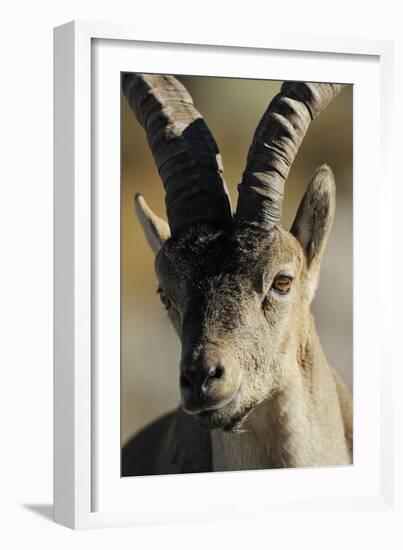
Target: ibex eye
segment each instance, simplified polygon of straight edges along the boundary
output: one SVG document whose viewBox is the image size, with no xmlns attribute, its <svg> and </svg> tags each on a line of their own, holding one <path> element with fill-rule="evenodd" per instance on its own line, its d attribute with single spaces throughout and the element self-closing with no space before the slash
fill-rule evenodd
<svg viewBox="0 0 403 550">
<path fill-rule="evenodd" d="M 164 306 L 166 310 L 169 310 L 171 306 L 171 303 L 169 299 L 161 288 L 158 288 L 157 292 L 159 295 L 161 302 Z"/>
<path fill-rule="evenodd" d="M 272 288 L 281 294 L 285 294 L 288 293 L 291 287 L 292 279 L 292 277 L 285 275 L 278 275 L 274 280 L 272 286 Z"/>
</svg>

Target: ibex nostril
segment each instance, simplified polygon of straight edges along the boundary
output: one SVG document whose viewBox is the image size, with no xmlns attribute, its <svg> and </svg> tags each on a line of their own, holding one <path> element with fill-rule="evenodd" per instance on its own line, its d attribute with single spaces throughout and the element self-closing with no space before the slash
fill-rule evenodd
<svg viewBox="0 0 403 550">
<path fill-rule="evenodd" d="M 180 384 L 183 390 L 190 391 L 196 395 L 200 394 L 207 394 L 213 380 L 217 380 L 222 378 L 224 374 L 224 367 L 217 365 L 218 366 L 205 367 L 201 367 L 196 368 L 188 367 L 183 370 L 180 376 Z"/>
<path fill-rule="evenodd" d="M 207 380 L 211 378 L 221 378 L 224 373 L 224 368 L 219 366 L 217 367 L 212 367 L 209 371 L 208 375 Z"/>
<path fill-rule="evenodd" d="M 202 393 L 206 393 L 208 389 L 209 383 L 211 381 L 214 379 L 219 379 L 223 376 L 224 372 L 224 368 L 220 366 L 216 366 L 208 369 L 206 376 L 203 382 L 201 388 Z"/>
</svg>

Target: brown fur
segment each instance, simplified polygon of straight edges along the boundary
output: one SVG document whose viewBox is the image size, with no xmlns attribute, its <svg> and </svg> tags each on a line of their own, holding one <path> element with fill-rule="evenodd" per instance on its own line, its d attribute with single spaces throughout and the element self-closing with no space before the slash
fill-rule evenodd
<svg viewBox="0 0 403 550">
<path fill-rule="evenodd" d="M 180 363 L 182 404 L 187 413 L 187 422 L 177 423 L 184 413 L 179 410 L 129 443 L 124 452 L 124 475 L 141 475 L 144 471 L 128 458 L 136 448 L 147 449 L 146 463 L 156 465 L 145 473 L 251 469 L 350 464 L 352 460 L 352 405 L 350 393 L 335 371 L 329 366 L 319 341 L 310 310 L 310 304 L 318 284 L 320 264 L 333 219 L 335 206 L 335 187 L 331 170 L 325 166 L 317 170 L 305 194 L 290 233 L 277 225 L 270 232 L 249 224 L 230 222 L 226 228 L 218 230 L 211 226 L 194 225 L 173 238 L 166 238 L 170 228 L 153 214 L 143 205 L 137 211 L 150 243 L 157 249 L 156 268 L 160 290 L 171 320 L 182 342 L 182 354 Z M 194 376 L 208 365 L 220 365 L 222 375 L 210 379 L 206 401 L 195 402 L 186 383 L 186 375 Z M 280 272 L 293 278 L 290 291 L 282 296 L 273 287 L 273 282 Z M 173 449 L 180 449 L 180 458 L 172 459 Z M 153 440 L 152 444 L 144 446 L 144 442 Z"/>
</svg>

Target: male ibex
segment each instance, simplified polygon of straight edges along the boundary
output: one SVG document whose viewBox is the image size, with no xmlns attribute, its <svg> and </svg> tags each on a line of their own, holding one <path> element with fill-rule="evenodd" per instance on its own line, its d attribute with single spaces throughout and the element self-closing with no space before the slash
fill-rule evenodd
<svg viewBox="0 0 403 550">
<path fill-rule="evenodd" d="M 280 226 L 284 182 L 310 123 L 341 89 L 341 85 L 286 82 L 270 104 L 256 130 L 241 183 L 236 211 L 233 216 L 222 173 L 221 159 L 215 141 L 184 87 L 172 76 L 125 74 L 123 81 L 124 95 L 144 128 L 165 188 L 168 225 L 150 210 L 141 196 L 136 196 L 136 211 L 148 241 L 156 256 L 155 266 L 159 284 L 158 293 L 181 340 L 180 383 L 182 407 L 164 416 L 135 436 L 123 449 L 122 475 L 132 475 L 350 464 L 352 460 L 352 402 L 349 390 L 326 361 L 309 308 L 318 283 L 320 265 L 336 208 L 334 176 L 328 166 L 321 166 L 314 174 L 302 200 L 290 232 Z"/>
</svg>

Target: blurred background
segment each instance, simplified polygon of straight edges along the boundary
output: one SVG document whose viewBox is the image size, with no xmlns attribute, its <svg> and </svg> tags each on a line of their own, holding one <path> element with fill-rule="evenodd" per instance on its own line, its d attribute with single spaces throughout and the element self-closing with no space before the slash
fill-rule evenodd
<svg viewBox="0 0 403 550">
<path fill-rule="evenodd" d="M 134 193 L 141 192 L 154 212 L 165 219 L 163 187 L 147 144 L 145 134 L 122 95 L 121 103 L 122 243 L 122 443 L 144 426 L 163 413 L 175 407 L 179 402 L 178 368 L 180 353 L 179 341 L 156 294 L 157 282 L 153 264 L 154 258 L 148 247 L 134 212 Z M 337 189 L 336 217 L 322 266 L 321 281 L 312 307 L 321 341 L 327 357 L 351 389 L 353 376 L 352 359 L 353 326 L 352 319 L 352 236 L 353 191 L 352 178 L 353 152 L 353 86 L 347 86 L 310 127 L 291 170 L 286 186 L 282 225 L 288 229 L 291 225 L 300 200 L 314 170 L 322 163 L 328 163 L 335 173 Z M 254 131 L 269 102 L 280 89 L 281 82 L 204 77 L 178 76 L 179 80 L 186 86 L 193 98 L 196 107 L 205 119 L 218 144 L 224 164 L 224 176 L 230 192 L 234 209 L 238 195 L 236 187 L 240 180 Z"/>
</svg>

